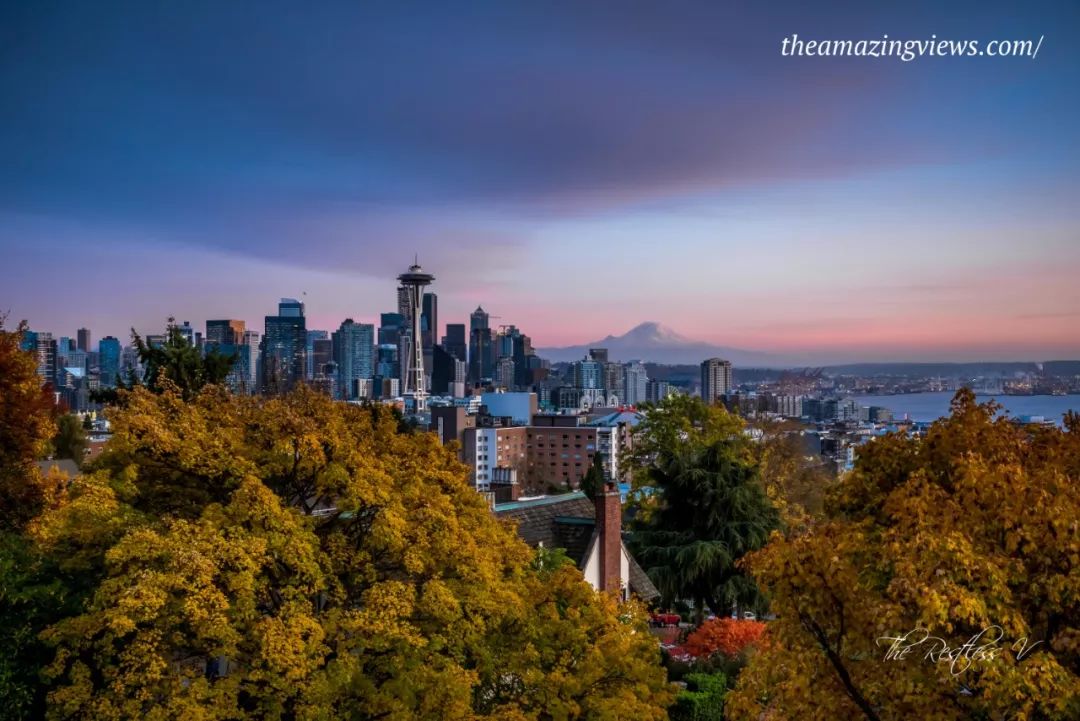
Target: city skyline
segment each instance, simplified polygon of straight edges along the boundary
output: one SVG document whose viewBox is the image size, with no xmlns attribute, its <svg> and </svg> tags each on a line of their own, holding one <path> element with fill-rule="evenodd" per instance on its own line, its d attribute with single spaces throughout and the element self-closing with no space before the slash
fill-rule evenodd
<svg viewBox="0 0 1080 721">
<path fill-rule="evenodd" d="M 390 8 L 328 7 L 299 16 L 263 6 L 65 7 L 7 4 L 1 12 L 8 37 L 0 81 L 11 108 L 0 120 L 0 310 L 59 336 L 87 327 L 98 337 L 160 332 L 168 315 L 201 327 L 207 319 L 238 318 L 257 329 L 281 296 L 305 300 L 309 327 L 333 331 L 346 318 L 372 324 L 393 307 L 394 277 L 414 254 L 438 276 L 440 325 L 465 322 L 477 305 L 527 331 L 539 349 L 589 343 L 655 320 L 693 339 L 820 364 L 862 361 L 1043 360 L 1080 357 L 1080 246 L 1076 203 L 1080 142 L 1080 61 L 1057 28 L 1075 26 L 1080 7 L 1044 1 L 1018 10 L 1005 3 L 896 8 L 725 10 L 708 3 L 671 8 L 632 3 L 616 14 L 569 5 L 547 8 L 431 9 L 418 18 Z M 780 57 L 780 41 L 794 31 L 805 37 L 1047 38 L 1037 59 L 887 59 Z"/>
</svg>

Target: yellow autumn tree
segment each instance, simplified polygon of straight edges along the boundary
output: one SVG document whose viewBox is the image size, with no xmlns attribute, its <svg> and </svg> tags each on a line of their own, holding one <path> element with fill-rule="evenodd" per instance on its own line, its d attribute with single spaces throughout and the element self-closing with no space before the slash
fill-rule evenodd
<svg viewBox="0 0 1080 721">
<path fill-rule="evenodd" d="M 752 660 L 727 700 L 724 712 L 733 719 L 1038 719 L 1080 719 L 1080 418 L 1067 416 L 1064 429 L 1023 426 L 997 416 L 993 405 L 978 405 L 972 393 L 963 390 L 954 398 L 951 416 L 934 424 L 924 438 L 884 437 L 861 448 L 855 470 L 841 479 L 829 501 L 827 519 L 788 539 L 778 535 L 748 563 L 779 618 L 769 625 L 769 643 Z"/>
<path fill-rule="evenodd" d="M 467 483 L 466 469 L 429 434 L 399 434 L 396 419 L 383 408 L 341 404 L 306 389 L 275 400 L 238 397 L 209 386 L 189 401 L 167 386 L 159 396 L 137 388 L 112 415 L 114 435 L 103 455 L 31 527 L 36 541 L 70 573 L 93 585 L 84 610 L 49 627 L 44 636 L 55 647 L 48 712 L 51 718 L 156 719 L 663 719 L 670 696 L 656 645 L 639 608 L 596 594 L 575 569 L 537 570 L 532 552 Z"/>
<path fill-rule="evenodd" d="M 18 530 L 38 512 L 48 492 L 34 463 L 43 454 L 55 432 L 54 404 L 37 371 L 37 356 L 22 349 L 21 345 L 27 329 L 24 322 L 12 331 L 5 328 L 6 317 L 0 313 L 0 532 Z"/>
</svg>

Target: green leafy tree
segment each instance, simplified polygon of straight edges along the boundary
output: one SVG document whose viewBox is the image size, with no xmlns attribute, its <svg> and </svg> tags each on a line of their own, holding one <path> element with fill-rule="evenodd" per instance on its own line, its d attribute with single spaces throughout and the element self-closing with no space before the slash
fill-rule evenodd
<svg viewBox="0 0 1080 721">
<path fill-rule="evenodd" d="M 88 446 L 88 441 L 83 423 L 75 415 L 65 414 L 57 420 L 57 432 L 52 442 L 55 458 L 72 459 L 80 466 L 85 457 L 85 452 Z"/>
<path fill-rule="evenodd" d="M 719 407 L 708 407 L 699 399 L 682 396 L 670 399 L 649 410 L 635 437 L 638 465 L 635 482 L 650 489 L 644 512 L 636 515 L 631 541 L 637 557 L 669 604 L 680 597 L 695 601 L 699 622 L 707 606 L 719 615 L 728 613 L 733 605 L 761 606 L 762 599 L 754 582 L 737 564 L 744 555 L 762 547 L 781 521 L 778 512 L 766 493 L 742 422 Z"/>
</svg>

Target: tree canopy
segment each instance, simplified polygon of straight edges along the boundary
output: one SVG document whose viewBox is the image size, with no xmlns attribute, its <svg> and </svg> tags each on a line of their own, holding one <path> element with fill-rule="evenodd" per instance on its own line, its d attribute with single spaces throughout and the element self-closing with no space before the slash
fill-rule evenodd
<svg viewBox="0 0 1080 721">
<path fill-rule="evenodd" d="M 305 388 L 273 400 L 236 396 L 210 386 L 188 398 L 166 380 L 157 394 L 136 387 L 110 415 L 114 435 L 104 452 L 32 522 L 30 532 L 42 558 L 71 583 L 80 601 L 77 611 L 60 613 L 41 632 L 52 653 L 43 677 L 49 718 L 158 719 L 662 719 L 672 697 L 641 607 L 595 592 L 572 565 L 536 562 L 536 556 L 468 485 L 466 469 L 430 434 L 401 434 L 390 411 L 338 403 Z"/>
<path fill-rule="evenodd" d="M 38 512 L 43 501 L 43 491 L 34 462 L 45 453 L 55 432 L 55 405 L 48 386 L 43 386 L 41 378 L 37 374 L 37 360 L 35 355 L 22 349 L 21 344 L 26 328 L 25 321 L 13 331 L 4 328 L 6 318 L 0 314 L 0 531 L 18 529 L 30 518 Z"/>
<path fill-rule="evenodd" d="M 979 405 L 970 391 L 960 391 L 953 402 L 951 416 L 935 423 L 924 438 L 890 435 L 861 447 L 854 471 L 842 478 L 827 501 L 827 518 L 789 539 L 776 534 L 767 547 L 750 558 L 750 567 L 779 618 L 768 626 L 770 643 L 754 657 L 727 701 L 726 713 L 733 719 L 787 718 L 814 719 L 1073 719 L 1080 718 L 1080 418 L 1070 414 L 1063 429 L 1022 426 L 997 415 L 994 405 Z M 974 636 L 983 653 L 958 651 Z"/>
<path fill-rule="evenodd" d="M 631 538 L 636 557 L 669 604 L 679 598 L 694 600 L 700 616 L 706 605 L 717 614 L 729 614 L 733 604 L 757 605 L 761 600 L 755 584 L 737 564 L 746 553 L 761 548 L 781 518 L 765 490 L 751 444 L 740 420 L 720 407 L 710 407 L 698 398 L 675 396 L 645 411 L 645 419 L 635 432 L 634 447 L 636 459 L 635 485 L 644 490 L 641 512 L 637 514 Z"/>
</svg>

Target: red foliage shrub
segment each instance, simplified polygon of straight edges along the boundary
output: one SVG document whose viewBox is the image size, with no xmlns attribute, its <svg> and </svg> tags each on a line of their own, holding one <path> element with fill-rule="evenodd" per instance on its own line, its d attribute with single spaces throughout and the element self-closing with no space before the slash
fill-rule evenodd
<svg viewBox="0 0 1080 721">
<path fill-rule="evenodd" d="M 707 659 L 719 652 L 730 658 L 736 657 L 749 646 L 758 644 L 767 626 L 762 622 L 751 620 L 741 620 L 725 617 L 707 621 L 688 635 L 684 646 L 687 652 L 699 659 Z"/>
</svg>

